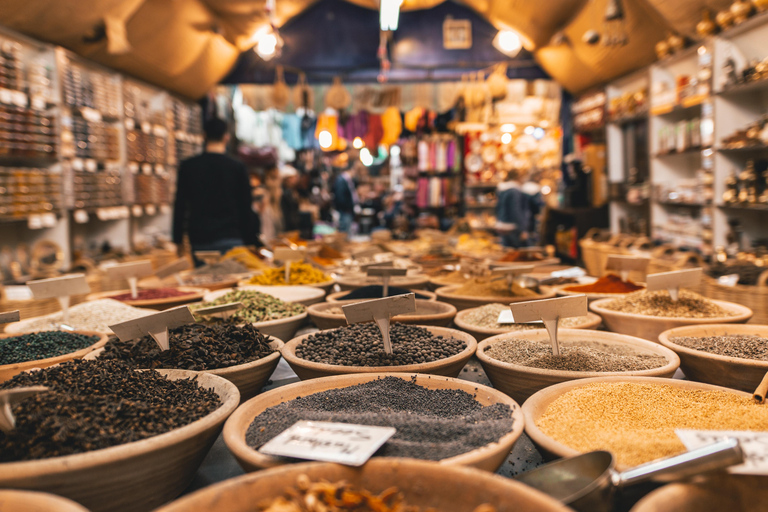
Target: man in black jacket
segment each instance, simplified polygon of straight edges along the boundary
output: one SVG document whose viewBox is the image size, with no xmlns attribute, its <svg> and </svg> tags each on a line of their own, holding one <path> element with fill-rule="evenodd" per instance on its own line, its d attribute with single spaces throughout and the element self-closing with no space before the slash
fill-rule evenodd
<svg viewBox="0 0 768 512">
<path fill-rule="evenodd" d="M 193 251 L 218 251 L 223 253 L 236 246 L 257 244 L 258 231 L 252 224 L 252 196 L 250 182 L 246 168 L 243 164 L 225 154 L 229 137 L 227 124 L 223 120 L 215 118 L 205 122 L 206 144 L 204 152 L 181 163 L 178 174 L 173 223 L 173 241 L 182 253 L 184 235 L 187 234 Z"/>
<path fill-rule="evenodd" d="M 355 212 L 355 207 L 360 205 L 354 181 L 356 170 L 353 166 L 339 174 L 335 181 L 333 186 L 334 200 L 334 206 L 339 214 L 339 231 L 348 233 L 353 223 Z"/>
</svg>

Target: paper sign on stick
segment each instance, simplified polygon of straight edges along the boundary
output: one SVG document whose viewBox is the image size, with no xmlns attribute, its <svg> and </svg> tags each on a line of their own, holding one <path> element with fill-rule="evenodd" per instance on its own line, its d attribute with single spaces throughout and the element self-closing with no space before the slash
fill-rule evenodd
<svg viewBox="0 0 768 512">
<path fill-rule="evenodd" d="M 226 304 L 197 309 L 193 313 L 206 316 L 215 316 L 223 318 L 227 318 L 243 307 L 242 302 L 235 302 Z"/>
<path fill-rule="evenodd" d="M 17 403 L 27 398 L 48 390 L 50 388 L 43 386 L 31 386 L 16 388 L 0 391 L 0 430 L 6 433 L 11 432 L 15 427 L 16 422 L 12 412 L 12 407 Z"/>
<path fill-rule="evenodd" d="M 627 281 L 631 270 L 645 273 L 651 258 L 625 255 L 609 255 L 606 266 L 606 270 L 615 270 L 619 271 L 622 281 Z"/>
<path fill-rule="evenodd" d="M 12 311 L 0 313 L 0 324 L 10 323 L 12 322 L 16 322 L 20 320 L 20 314 L 19 310 L 14 310 L 16 311 Z"/>
<path fill-rule="evenodd" d="M 727 472 L 734 474 L 768 475 L 768 432 L 752 431 L 703 431 L 676 429 L 675 433 L 688 450 L 693 450 L 721 441 L 726 438 L 738 440 L 744 455 L 744 463 L 728 467 Z"/>
<path fill-rule="evenodd" d="M 221 253 L 218 251 L 195 251 L 194 256 L 198 259 L 202 261 L 206 264 L 213 264 L 218 262 L 221 257 Z"/>
<path fill-rule="evenodd" d="M 414 292 L 380 299 L 369 300 L 357 303 L 341 306 L 347 321 L 350 324 L 372 321 L 371 320 L 375 321 L 381 331 L 385 351 L 388 355 L 392 353 L 392 349 L 389 331 L 391 317 L 401 314 L 415 313 L 416 309 Z"/>
<path fill-rule="evenodd" d="M 114 264 L 102 267 L 109 278 L 114 280 L 127 279 L 130 287 L 132 298 L 137 298 L 138 294 L 138 279 L 142 277 L 152 276 L 153 272 L 152 265 L 150 260 L 141 260 L 132 262 L 118 264 Z"/>
<path fill-rule="evenodd" d="M 512 286 L 513 281 L 516 276 L 532 272 L 534 265 L 508 265 L 506 266 L 496 267 L 490 272 L 494 276 L 502 276 L 506 277 L 507 282 L 509 286 Z"/>
<path fill-rule="evenodd" d="M 513 315 L 515 323 L 535 322 L 541 320 L 548 332 L 552 346 L 554 355 L 560 355 L 557 337 L 558 329 L 558 322 L 560 318 L 578 317 L 587 315 L 587 299 L 585 294 L 573 296 L 513 303 L 510 304 L 510 309 Z"/>
<path fill-rule="evenodd" d="M 389 282 L 391 276 L 405 276 L 407 273 L 407 269 L 403 268 L 398 268 L 391 266 L 373 266 L 366 269 L 367 276 L 381 276 L 383 281 L 382 290 L 382 297 L 387 297 L 389 290 Z"/>
<path fill-rule="evenodd" d="M 155 276 L 160 279 L 163 279 L 174 274 L 181 272 L 190 268 L 191 266 L 190 261 L 186 258 L 180 258 L 163 266 L 155 272 Z"/>
<path fill-rule="evenodd" d="M 380 248 L 376 247 L 367 247 L 369 248 L 361 249 L 356 251 L 352 253 L 353 258 L 357 260 L 362 259 L 371 258 L 375 255 L 384 252 Z"/>
<path fill-rule="evenodd" d="M 283 262 L 285 269 L 285 280 L 286 284 L 290 284 L 290 271 L 291 263 L 297 261 L 303 261 L 306 256 L 306 250 L 302 248 L 298 249 L 294 249 L 289 247 L 277 247 L 274 252 L 274 259 Z"/>
<path fill-rule="evenodd" d="M 71 295 L 78 295 L 90 293 L 90 288 L 86 280 L 85 275 L 81 273 L 67 275 L 60 277 L 30 281 L 26 282 L 36 300 L 37 299 L 57 298 L 59 302 L 62 310 L 62 322 L 65 326 L 69 321 L 69 307 Z"/>
<path fill-rule="evenodd" d="M 127 341 L 149 335 L 155 340 L 160 348 L 164 351 L 169 349 L 168 333 L 169 329 L 179 327 L 194 322 L 194 317 L 187 306 L 181 306 L 148 316 L 135 319 L 109 326 L 121 341 Z"/>
<path fill-rule="evenodd" d="M 679 290 L 683 287 L 695 287 L 700 283 L 703 272 L 702 268 L 687 269 L 647 275 L 647 291 L 653 291 L 667 289 L 673 301 L 677 301 L 679 296 Z"/>
</svg>

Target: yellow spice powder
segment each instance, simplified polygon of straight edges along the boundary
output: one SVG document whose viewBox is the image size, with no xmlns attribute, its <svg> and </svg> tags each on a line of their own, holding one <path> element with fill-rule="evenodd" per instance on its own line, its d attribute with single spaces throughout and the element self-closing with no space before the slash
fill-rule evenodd
<svg viewBox="0 0 768 512">
<path fill-rule="evenodd" d="M 541 431 L 561 443 L 580 452 L 607 450 L 614 454 L 618 464 L 631 467 L 686 451 L 685 447 L 675 434 L 674 429 L 713 430 L 739 430 L 768 431 L 768 406 L 755 403 L 754 399 L 722 391 L 686 390 L 664 384 L 612 383 L 598 383 L 583 386 L 567 392 L 552 402 L 536 423 Z"/>
</svg>

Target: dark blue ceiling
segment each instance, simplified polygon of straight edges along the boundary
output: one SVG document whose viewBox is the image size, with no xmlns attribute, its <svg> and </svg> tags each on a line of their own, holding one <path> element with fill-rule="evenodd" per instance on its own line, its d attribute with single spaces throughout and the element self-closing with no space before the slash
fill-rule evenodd
<svg viewBox="0 0 768 512">
<path fill-rule="evenodd" d="M 379 20 L 378 11 L 363 8 L 342 0 L 320 0 L 284 25 L 279 31 L 285 42 L 280 58 L 265 63 L 252 51 L 242 52 L 235 67 L 221 83 L 272 83 L 274 79 L 274 66 L 281 63 L 286 69 L 286 80 L 291 84 L 296 81 L 295 69 L 307 73 L 310 83 L 328 83 L 336 75 L 341 75 L 346 83 L 375 82 L 379 72 L 379 62 L 376 55 L 379 42 Z M 536 79 L 549 77 L 535 63 L 530 54 L 524 50 L 516 58 L 511 60 L 491 46 L 497 30 L 472 10 L 449 0 L 431 9 L 400 13 L 399 29 L 394 33 L 390 49 L 392 68 L 389 79 L 393 82 L 436 80 L 457 80 L 467 71 L 485 68 L 497 62 L 509 62 L 508 77 L 514 78 Z M 447 50 L 443 48 L 442 23 L 449 16 L 458 19 L 470 19 L 472 26 L 472 48 L 465 50 Z"/>
</svg>

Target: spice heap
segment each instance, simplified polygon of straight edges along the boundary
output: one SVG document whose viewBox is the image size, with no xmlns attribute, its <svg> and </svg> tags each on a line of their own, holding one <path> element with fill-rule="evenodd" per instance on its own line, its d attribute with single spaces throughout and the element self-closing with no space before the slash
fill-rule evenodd
<svg viewBox="0 0 768 512">
<path fill-rule="evenodd" d="M 467 346 L 466 342 L 453 338 L 434 335 L 425 328 L 407 324 L 393 323 L 390 327 L 390 336 L 393 354 L 387 354 L 384 350 L 382 336 L 376 323 L 362 323 L 319 332 L 304 339 L 295 349 L 296 356 L 309 361 L 326 364 L 348 366 L 397 366 L 432 362 L 455 355 L 463 351 Z"/>
<path fill-rule="evenodd" d="M 169 330 L 169 350 L 162 351 L 151 336 L 128 341 L 123 341 L 113 338 L 106 344 L 104 352 L 99 356 L 99 360 L 119 360 L 143 369 L 180 369 L 200 371 L 231 367 L 260 359 L 274 352 L 265 336 L 250 324 L 239 326 L 230 322 L 221 322 L 210 325 L 190 324 Z"/>
<path fill-rule="evenodd" d="M 696 293 L 685 290 L 680 290 L 678 300 L 674 302 L 666 290 L 652 292 L 642 291 L 633 293 L 625 297 L 619 298 L 607 303 L 603 307 L 609 310 L 648 316 L 665 317 L 706 318 L 727 317 L 736 315 L 734 313 L 725 309 Z"/>
<path fill-rule="evenodd" d="M 531 251 L 512 251 L 507 253 L 497 261 L 502 262 L 531 262 L 540 261 L 544 260 L 544 256 L 539 253 Z"/>
<path fill-rule="evenodd" d="M 731 357 L 763 361 L 768 361 L 768 338 L 764 337 L 749 335 L 723 335 L 721 336 L 697 337 L 678 337 L 670 338 L 671 342 L 684 347 L 713 354 Z"/>
<path fill-rule="evenodd" d="M 102 299 L 94 301 L 86 302 L 70 307 L 68 325 L 77 330 L 89 330 L 99 332 L 111 332 L 109 326 L 126 321 L 156 313 L 156 311 L 138 308 L 110 299 Z M 43 330 L 57 330 L 63 321 L 63 314 L 59 312 L 54 314 L 34 319 L 26 320 L 6 327 L 6 332 L 38 331 Z"/>
<path fill-rule="evenodd" d="M 509 306 L 501 303 L 491 303 L 469 310 L 463 318 L 463 321 L 473 326 L 477 327 L 507 331 L 514 331 L 538 329 L 544 328 L 543 323 L 502 324 L 498 322 L 498 317 L 502 311 L 509 310 Z M 588 315 L 579 317 L 560 318 L 558 325 L 561 328 L 572 328 L 585 324 L 589 319 Z"/>
<path fill-rule="evenodd" d="M 576 451 L 608 450 L 614 454 L 621 465 L 634 466 L 687 451 L 675 433 L 675 429 L 710 430 L 741 430 L 768 431 L 768 406 L 758 404 L 750 397 L 743 397 L 731 392 L 683 389 L 664 384 L 625 383 L 598 383 L 581 386 L 564 394 L 551 403 L 535 424 L 547 435 Z"/>
<path fill-rule="evenodd" d="M 358 288 L 341 297 L 340 300 L 371 299 L 382 298 L 383 294 L 383 285 L 370 285 Z M 389 286 L 387 297 L 405 294 L 414 293 L 416 299 L 428 299 L 431 297 L 420 293 L 418 290 L 411 290 L 397 287 Z"/>
<path fill-rule="evenodd" d="M 285 267 L 270 269 L 265 270 L 261 273 L 252 277 L 247 283 L 257 285 L 299 285 L 325 283 L 331 280 L 331 277 L 307 263 L 296 262 L 291 264 L 290 270 L 289 283 L 285 282 Z"/>
<path fill-rule="evenodd" d="M 189 306 L 193 313 L 198 309 L 237 302 L 242 303 L 243 307 L 235 312 L 230 318 L 234 322 L 254 323 L 285 318 L 302 314 L 306 311 L 306 307 L 300 303 L 285 302 L 273 296 L 254 290 L 233 290 L 212 301 Z M 206 317 L 195 316 L 198 321 L 209 321 Z"/>
<path fill-rule="evenodd" d="M 434 460 L 449 458 L 495 442 L 512 430 L 512 410 L 508 405 L 499 403 L 484 406 L 464 391 L 453 389 L 428 389 L 405 379 L 394 377 L 385 377 L 367 383 L 317 393 L 281 403 L 267 409 L 255 418 L 246 432 L 246 443 L 255 450 L 298 421 L 328 421 L 366 425 L 395 427 L 398 431 L 376 452 L 376 456 L 401 457 Z"/>
<path fill-rule="evenodd" d="M 514 281 L 510 287 L 505 278 L 495 280 L 491 281 L 480 279 L 473 279 L 452 292 L 454 294 L 475 297 L 536 297 L 540 295 L 530 289 L 522 287 Z"/>
<path fill-rule="evenodd" d="M 654 369 L 663 366 L 667 361 L 665 357 L 645 351 L 640 352 L 628 346 L 583 340 L 575 341 L 560 341 L 560 356 L 553 355 L 551 344 L 547 342 L 521 339 L 508 339 L 497 342 L 486 348 L 485 354 L 494 359 L 507 363 L 533 368 L 563 371 L 590 372 L 629 372 Z"/>
<path fill-rule="evenodd" d="M 172 298 L 185 296 L 195 294 L 195 291 L 183 291 L 176 288 L 149 288 L 138 290 L 137 296 L 135 297 L 129 292 L 108 297 L 113 300 L 122 301 L 152 300 Z"/>
<path fill-rule="evenodd" d="M 334 483 L 323 480 L 313 483 L 305 473 L 297 477 L 296 485 L 285 490 L 284 494 L 258 507 L 257 512 L 411 512 L 420 512 L 421 508 L 406 504 L 404 496 L 395 487 L 391 487 L 376 495 L 364 489 L 357 489 L 344 480 Z M 485 504 L 476 508 L 474 512 L 496 512 L 495 507 Z"/>
<path fill-rule="evenodd" d="M 227 260 L 233 260 L 243 265 L 252 270 L 258 270 L 270 268 L 269 264 L 261 260 L 260 258 L 245 247 L 235 247 L 222 256 L 222 261 Z"/>
<path fill-rule="evenodd" d="M 63 331 L 45 331 L 4 338 L 0 338 L 0 365 L 5 365 L 50 358 L 82 350 L 94 344 L 99 340 L 99 336 L 90 336 Z"/>
<path fill-rule="evenodd" d="M 412 313 L 397 315 L 397 317 L 403 317 L 420 316 L 425 314 L 429 314 L 433 312 L 433 309 L 428 312 L 423 310 L 423 305 L 420 309 L 420 303 L 416 302 L 416 312 Z M 335 306 L 322 311 L 327 314 L 340 315 L 344 315 L 344 312 L 341 306 Z"/>
<path fill-rule="evenodd" d="M 215 391 L 200 388 L 194 380 L 187 379 L 172 381 L 154 371 L 138 372 L 126 364 L 107 361 L 87 361 L 77 360 L 37 371 L 20 374 L 0 385 L 2 389 L 41 385 L 49 387 L 49 391 L 27 398 L 12 408 L 17 423 L 14 430 L 7 434 L 0 431 L 0 462 L 41 459 L 91 451 L 149 438 L 189 424 L 213 412 L 221 403 Z"/>
<path fill-rule="evenodd" d="M 235 275 L 249 272 L 249 269 L 244 265 L 233 260 L 223 260 L 216 263 L 204 265 L 193 270 L 181 277 L 183 284 L 191 286 L 200 285 L 207 285 L 235 279 Z"/>
<path fill-rule="evenodd" d="M 619 276 L 612 274 L 607 274 L 591 284 L 569 286 L 562 289 L 565 291 L 583 293 L 615 293 L 620 294 L 625 293 L 629 293 L 644 289 L 644 286 L 636 284 L 630 280 L 624 281 Z"/>
</svg>

